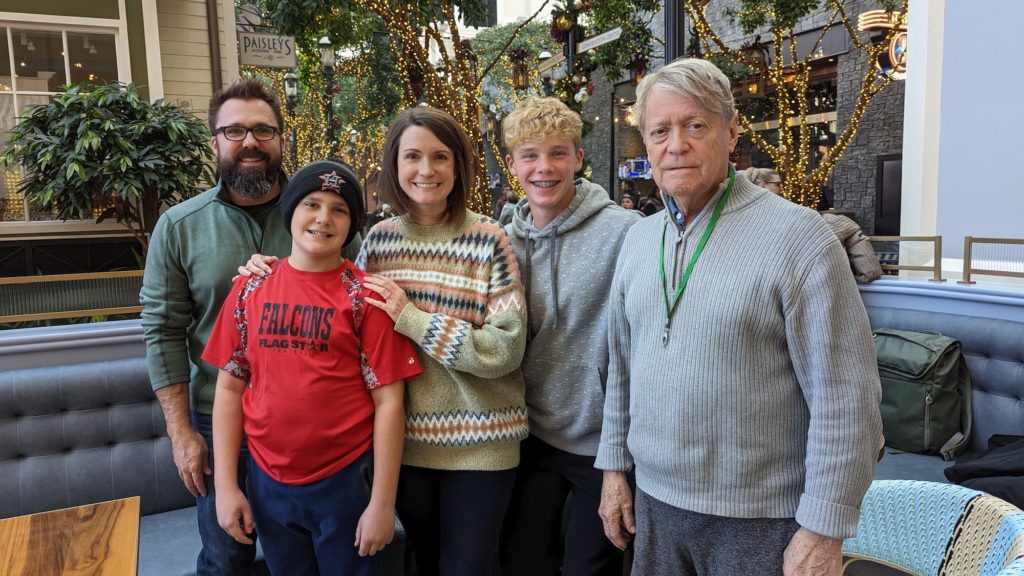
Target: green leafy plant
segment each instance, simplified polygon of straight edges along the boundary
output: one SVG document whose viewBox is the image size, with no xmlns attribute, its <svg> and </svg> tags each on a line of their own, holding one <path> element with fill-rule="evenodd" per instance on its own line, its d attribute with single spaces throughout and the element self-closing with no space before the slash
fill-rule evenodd
<svg viewBox="0 0 1024 576">
<path fill-rule="evenodd" d="M 193 195 L 212 180 L 212 152 L 209 146 L 209 133 L 204 123 L 184 110 L 159 100 L 153 104 L 142 98 L 134 84 L 110 84 L 105 86 L 73 85 L 46 104 L 28 108 L 16 126 L 11 130 L 9 140 L 0 153 L 0 165 L 11 167 L 20 165 L 25 171 L 17 189 L 35 204 L 54 207 L 59 218 L 66 220 L 94 214 L 98 223 L 112 217 L 129 230 L 145 250 L 148 245 L 145 226 L 154 222 L 161 206 L 171 205 Z"/>
<path fill-rule="evenodd" d="M 618 40 L 594 49 L 594 65 L 605 72 L 606 79 L 610 82 L 617 82 L 625 73 L 637 68 L 642 72 L 646 71 L 648 62 L 653 55 L 654 37 L 650 29 L 653 18 L 661 9 L 662 2 L 658 0 L 602 0 L 593 2 L 591 7 L 586 14 L 590 25 L 589 35 L 596 35 L 618 27 L 622 27 L 622 32 Z"/>
</svg>

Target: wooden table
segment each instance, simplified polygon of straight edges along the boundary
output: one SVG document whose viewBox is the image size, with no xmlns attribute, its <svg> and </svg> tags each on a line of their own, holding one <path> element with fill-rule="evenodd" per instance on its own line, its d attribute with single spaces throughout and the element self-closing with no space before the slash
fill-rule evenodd
<svg viewBox="0 0 1024 576">
<path fill-rule="evenodd" d="M 133 575 L 137 573 L 140 497 L 131 497 L 123 499 L 0 520 L 0 576 L 39 575 L 109 575 L 114 576 Z"/>
</svg>

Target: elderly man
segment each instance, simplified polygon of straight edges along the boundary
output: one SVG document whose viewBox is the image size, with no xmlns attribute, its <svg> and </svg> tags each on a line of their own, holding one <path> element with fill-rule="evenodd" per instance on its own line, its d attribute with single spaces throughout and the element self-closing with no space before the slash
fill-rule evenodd
<svg viewBox="0 0 1024 576">
<path fill-rule="evenodd" d="M 621 248 L 632 257 L 618 260 L 609 301 L 610 360 L 601 444 L 595 466 L 604 471 L 601 512 L 606 534 L 621 549 L 635 533 L 634 575 L 718 575 L 731 574 L 840 575 L 842 539 L 854 534 L 863 495 L 873 475 L 874 456 L 881 441 L 880 390 L 869 325 L 841 245 L 819 215 L 754 185 L 727 160 L 739 136 L 729 80 L 713 65 L 700 59 L 678 60 L 647 76 L 638 88 L 637 121 L 667 210 L 632 227 Z M 636 520 L 625 473 L 633 466 L 636 473 Z"/>
</svg>

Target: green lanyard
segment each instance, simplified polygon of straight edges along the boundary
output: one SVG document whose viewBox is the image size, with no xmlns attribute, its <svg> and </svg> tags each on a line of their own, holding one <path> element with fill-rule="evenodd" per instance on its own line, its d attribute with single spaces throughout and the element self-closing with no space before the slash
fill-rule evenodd
<svg viewBox="0 0 1024 576">
<path fill-rule="evenodd" d="M 666 346 L 668 342 L 672 319 L 675 310 L 687 285 L 690 275 L 708 240 L 716 225 L 730 194 L 735 177 L 735 172 L 730 170 L 730 177 L 726 189 L 716 205 L 711 218 L 685 270 L 675 294 L 674 299 L 670 305 L 669 300 L 664 261 L 666 228 L 663 226 L 659 264 L 660 275 L 666 313 L 666 321 L 662 338 L 662 345 Z"/>
</svg>

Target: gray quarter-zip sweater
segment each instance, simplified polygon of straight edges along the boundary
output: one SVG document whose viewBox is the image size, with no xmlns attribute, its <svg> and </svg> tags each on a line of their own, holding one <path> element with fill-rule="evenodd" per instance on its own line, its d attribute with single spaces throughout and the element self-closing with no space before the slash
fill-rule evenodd
<svg viewBox="0 0 1024 576">
<path fill-rule="evenodd" d="M 543 229 L 535 229 L 528 202 L 524 199 L 516 207 L 512 221 L 505 229 L 515 251 L 527 295 L 529 338 L 522 366 L 524 376 L 531 434 L 560 450 L 580 455 L 595 456 L 599 444 L 608 356 L 606 302 L 620 246 L 628 228 L 641 219 L 639 212 L 624 210 L 613 203 L 603 187 L 580 178 L 575 185 L 575 195 L 569 206 Z"/>
<path fill-rule="evenodd" d="M 881 435 L 880 386 L 869 324 L 842 246 L 819 214 L 762 190 L 738 173 L 729 199 L 695 267 L 672 319 L 668 342 L 663 344 L 666 313 L 659 271 L 659 252 L 664 251 L 670 299 L 725 188 L 724 183 L 682 234 L 669 220 L 668 211 L 645 219 L 629 231 L 613 280 L 609 304 L 610 361 L 603 430 L 596 466 L 605 470 L 628 470 L 635 465 L 637 488 L 667 505 L 696 512 L 732 518 L 794 517 L 801 526 L 822 535 L 843 539 L 854 534 L 862 498 L 871 480 Z"/>
</svg>

